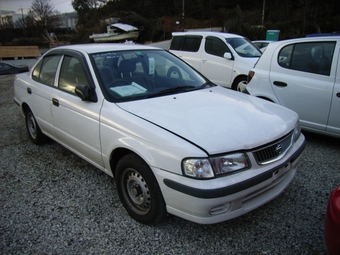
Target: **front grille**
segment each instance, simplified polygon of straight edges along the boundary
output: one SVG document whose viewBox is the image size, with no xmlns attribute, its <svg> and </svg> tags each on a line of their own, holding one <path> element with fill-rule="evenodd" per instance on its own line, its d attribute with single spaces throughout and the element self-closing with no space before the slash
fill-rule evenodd
<svg viewBox="0 0 340 255">
<path fill-rule="evenodd" d="M 294 133 L 290 133 L 290 134 L 275 142 L 259 149 L 253 152 L 253 154 L 258 164 L 263 165 L 271 163 L 276 161 L 282 158 L 290 148 L 292 145 L 292 134 Z"/>
</svg>

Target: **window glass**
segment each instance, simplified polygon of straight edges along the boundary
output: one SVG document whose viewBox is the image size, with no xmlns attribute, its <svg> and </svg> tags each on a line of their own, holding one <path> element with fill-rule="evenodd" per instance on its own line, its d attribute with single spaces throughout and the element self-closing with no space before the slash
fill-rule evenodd
<svg viewBox="0 0 340 255">
<path fill-rule="evenodd" d="M 239 56 L 249 58 L 256 57 L 260 57 L 262 54 L 260 50 L 247 39 L 245 38 L 226 38 L 226 40 L 233 48 Z"/>
<path fill-rule="evenodd" d="M 35 67 L 32 73 L 32 79 L 38 82 L 40 82 L 40 72 L 43 61 L 39 61 L 37 65 Z"/>
<path fill-rule="evenodd" d="M 174 36 L 172 39 L 170 47 L 171 50 L 180 50 L 181 45 L 184 38 L 184 36 Z"/>
<path fill-rule="evenodd" d="M 10 69 L 10 66 L 6 64 L 2 63 L 0 63 L 0 70 L 6 70 Z"/>
<path fill-rule="evenodd" d="M 43 58 L 35 68 L 33 71 L 33 79 L 39 82 L 43 83 L 47 85 L 52 86 L 54 85 L 55 76 L 60 57 L 59 55 L 56 55 L 52 56 L 47 56 Z"/>
<path fill-rule="evenodd" d="M 202 37 L 200 36 L 185 36 L 184 42 L 182 48 L 183 51 L 196 52 L 198 51 L 201 43 Z"/>
<path fill-rule="evenodd" d="M 307 43 L 300 43 L 293 45 L 289 45 L 285 47 L 280 51 L 278 61 L 280 66 L 294 70 L 312 73 L 326 75 L 330 75 L 331 63 L 333 56 L 335 46 L 335 42 L 309 42 Z"/>
<path fill-rule="evenodd" d="M 225 52 L 230 52 L 229 48 L 227 46 L 224 42 L 217 38 L 211 37 L 207 37 L 206 40 L 205 47 L 205 51 L 209 54 L 221 57 L 223 57 Z"/>
<path fill-rule="evenodd" d="M 119 102 L 144 99 L 144 98 L 157 97 L 172 94 L 185 92 L 198 89 L 202 89 L 202 87 L 208 81 L 188 65 L 173 55 L 166 51 L 160 50 L 133 50 L 129 51 L 120 51 L 99 53 L 91 55 L 92 61 L 102 91 L 105 97 L 110 101 L 115 102 Z M 112 62 L 113 66 L 107 65 Z"/>
<path fill-rule="evenodd" d="M 293 45 L 289 45 L 281 49 L 281 50 L 278 55 L 278 63 L 281 67 L 288 68 L 289 68 L 291 58 L 293 50 Z"/>
<path fill-rule="evenodd" d="M 78 84 L 82 84 L 87 85 L 89 84 L 86 77 L 85 73 L 78 59 L 74 57 L 69 56 L 65 56 L 61 67 L 59 82 L 58 87 L 63 90 L 74 94 L 75 92 L 75 88 Z"/>
</svg>

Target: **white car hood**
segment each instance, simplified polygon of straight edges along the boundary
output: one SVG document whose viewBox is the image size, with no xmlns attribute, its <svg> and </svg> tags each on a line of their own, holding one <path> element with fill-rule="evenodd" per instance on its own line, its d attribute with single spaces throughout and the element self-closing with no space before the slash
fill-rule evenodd
<svg viewBox="0 0 340 255">
<path fill-rule="evenodd" d="M 217 86 L 212 88 L 167 96 L 121 103 L 116 104 L 123 109 L 131 113 L 155 124 L 195 144 L 203 149 L 210 154 L 214 154 L 245 149 L 250 149 L 267 143 L 277 139 L 291 131 L 294 127 L 298 118 L 297 114 L 279 105 L 234 91 Z"/>
</svg>

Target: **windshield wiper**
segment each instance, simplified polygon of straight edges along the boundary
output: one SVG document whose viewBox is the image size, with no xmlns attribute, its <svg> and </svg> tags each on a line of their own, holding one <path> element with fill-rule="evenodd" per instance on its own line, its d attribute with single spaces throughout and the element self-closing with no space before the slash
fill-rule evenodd
<svg viewBox="0 0 340 255">
<path fill-rule="evenodd" d="M 179 86 L 171 88 L 170 88 L 163 90 L 160 91 L 155 93 L 148 96 L 148 98 L 156 97 L 158 96 L 170 94 L 174 93 L 190 91 L 194 89 L 197 89 L 197 87 L 193 86 Z M 199 86 L 198 88 L 200 88 Z"/>
</svg>

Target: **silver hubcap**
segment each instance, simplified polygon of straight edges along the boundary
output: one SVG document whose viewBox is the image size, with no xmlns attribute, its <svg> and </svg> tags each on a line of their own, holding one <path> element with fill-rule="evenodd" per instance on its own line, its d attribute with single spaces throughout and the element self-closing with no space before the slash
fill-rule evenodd
<svg viewBox="0 0 340 255">
<path fill-rule="evenodd" d="M 37 128 L 36 123 L 34 117 L 30 112 L 27 117 L 27 121 L 28 127 L 29 132 L 32 138 L 35 139 L 37 136 Z"/>
<path fill-rule="evenodd" d="M 151 204 L 151 198 L 149 189 L 147 184 L 144 179 L 136 170 L 132 169 L 126 169 L 123 174 L 122 178 L 123 194 L 125 200 L 129 205 L 132 210 L 136 213 L 141 215 L 145 215 L 149 211 Z"/>
<path fill-rule="evenodd" d="M 241 82 L 237 84 L 236 90 L 240 92 L 243 92 L 241 90 L 242 86 L 242 82 Z"/>
</svg>

